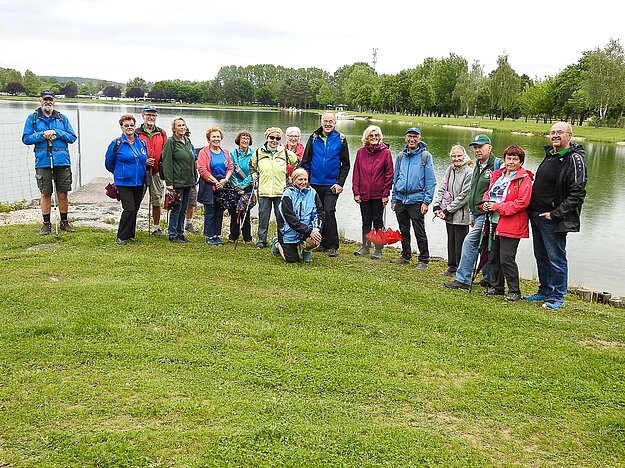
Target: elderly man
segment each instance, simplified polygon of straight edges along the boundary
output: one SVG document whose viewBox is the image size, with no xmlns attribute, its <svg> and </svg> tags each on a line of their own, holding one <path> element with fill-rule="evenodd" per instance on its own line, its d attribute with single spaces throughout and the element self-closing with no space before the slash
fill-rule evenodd
<svg viewBox="0 0 625 468">
<path fill-rule="evenodd" d="M 468 200 L 468 205 L 471 212 L 471 221 L 472 227 L 463 242 L 461 258 L 453 281 L 445 282 L 444 286 L 448 288 L 470 290 L 471 288 L 473 267 L 479 254 L 478 249 L 486 217 L 484 213 L 478 206 L 489 186 L 491 173 L 501 167 L 501 159 L 495 157 L 492 153 L 491 139 L 486 134 L 481 134 L 474 137 L 469 145 L 473 148 L 474 155 L 476 159 Z M 485 280 L 487 275 L 485 271 Z"/>
<path fill-rule="evenodd" d="M 321 127 L 311 134 L 307 142 L 302 160 L 301 165 L 308 172 L 311 185 L 319 195 L 325 214 L 325 221 L 323 225 L 321 250 L 327 251 L 329 257 L 338 257 L 339 239 L 338 230 L 335 213 L 338 196 L 342 192 L 350 167 L 349 151 L 346 137 L 336 130 L 336 115 L 331 112 L 324 112 L 321 117 Z"/>
<path fill-rule="evenodd" d="M 421 133 L 418 127 L 407 128 L 405 135 L 406 146 L 396 159 L 393 182 L 393 190 L 391 200 L 391 209 L 395 211 L 402 237 L 402 252 L 400 258 L 391 260 L 391 263 L 404 264 L 410 263 L 411 257 L 411 245 L 410 228 L 412 223 L 415 234 L 419 251 L 417 270 L 426 270 L 430 259 L 428 241 L 425 229 L 424 217 L 433 199 L 436 181 L 433 165 L 432 155 L 427 151 L 425 142 L 421 141 Z"/>
<path fill-rule="evenodd" d="M 566 253 L 566 237 L 568 232 L 578 232 L 580 228 L 580 213 L 586 194 L 587 171 L 584 158 L 585 152 L 581 145 L 571 143 L 572 131 L 571 125 L 565 122 L 557 122 L 552 127 L 550 133 L 551 145 L 546 147 L 546 155 L 536 171 L 531 201 L 528 209 L 532 231 L 534 253 L 537 265 L 539 281 L 538 293 L 524 298 L 529 301 L 541 301 L 543 308 L 558 309 L 564 306 L 564 297 L 567 291 L 568 273 L 568 265 Z"/>
<path fill-rule="evenodd" d="M 68 220 L 68 193 L 72 187 L 71 161 L 68 146 L 76 141 L 77 137 L 67 117 L 54 109 L 55 103 L 55 94 L 50 90 L 43 90 L 40 95 L 40 107 L 26 119 L 22 139 L 23 143 L 27 145 L 34 145 L 36 181 L 41 194 L 40 205 L 43 218 L 43 224 L 38 235 L 47 235 L 51 233 L 51 208 L 53 191 L 55 187 L 60 217 L 60 230 L 67 232 L 76 232 Z"/>
<path fill-rule="evenodd" d="M 167 139 L 166 131 L 156 126 L 157 110 L 154 106 L 149 105 L 144 107 L 142 114 L 143 124 L 136 131 L 138 136 L 146 145 L 148 153 L 147 165 L 151 167 L 151 182 L 149 188 L 149 202 L 152 206 L 152 213 L 154 228 L 151 235 L 162 236 L 162 231 L 160 227 L 161 207 L 163 201 L 164 191 L 164 184 L 159 173 L 159 162 L 161 158 L 162 150 L 164 144 Z"/>
</svg>

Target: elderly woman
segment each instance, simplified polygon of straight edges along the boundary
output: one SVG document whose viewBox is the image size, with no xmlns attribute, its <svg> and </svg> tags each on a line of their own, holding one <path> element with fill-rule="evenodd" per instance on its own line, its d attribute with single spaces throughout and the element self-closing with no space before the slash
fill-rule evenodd
<svg viewBox="0 0 625 468">
<path fill-rule="evenodd" d="M 372 228 L 379 229 L 384 228 L 383 217 L 384 209 L 388 202 L 393 181 L 393 165 L 391 152 L 388 146 L 383 143 L 383 135 L 380 127 L 373 125 L 367 127 L 363 133 L 362 140 L 363 145 L 357 152 L 354 165 L 352 184 L 354 199 L 359 205 L 362 219 L 362 247 L 353 254 L 360 256 L 368 256 L 370 251 L 371 243 L 365 236 Z M 382 246 L 376 244 L 375 251 L 370 257 L 378 261 L 382 256 Z"/>
<path fill-rule="evenodd" d="M 222 228 L 224 210 L 228 208 L 234 201 L 235 193 L 230 183 L 234 168 L 228 151 L 220 146 L 224 136 L 223 131 L 218 127 L 211 127 L 205 132 L 209 145 L 203 148 L 198 155 L 197 166 L 202 183 L 208 185 L 198 195 L 198 200 L 204 204 L 204 233 L 207 245 L 218 246 L 223 244 L 220 237 Z"/>
<path fill-rule="evenodd" d="M 293 126 L 287 128 L 285 132 L 286 136 L 286 143 L 285 147 L 290 151 L 296 154 L 297 158 L 301 162 L 305 148 L 301 142 L 301 130 L 297 127 Z M 290 165 L 288 167 L 288 174 L 290 178 L 294 169 L 294 166 Z"/>
<path fill-rule="evenodd" d="M 105 157 L 105 168 L 114 175 L 114 182 L 117 187 L 119 200 L 122 204 L 122 213 L 120 218 L 116 241 L 117 245 L 124 245 L 129 240 L 135 240 L 137 214 L 141 203 L 146 174 L 147 151 L 143 142 L 136 136 L 135 131 L 136 120 L 131 114 L 125 114 L 119 119 L 122 135 L 109 144 Z"/>
<path fill-rule="evenodd" d="M 168 237 L 171 242 L 179 243 L 188 241 L 184 236 L 185 216 L 191 190 L 197 180 L 197 172 L 193 147 L 187 135 L 187 128 L 185 120 L 181 117 L 175 117 L 171 123 L 173 135 L 164 144 L 161 158 L 166 189 L 170 194 L 177 193 L 181 201 L 174 205 L 169 216 Z"/>
<path fill-rule="evenodd" d="M 287 263 L 296 263 L 300 261 L 299 251 L 302 250 L 302 257 L 305 263 L 312 263 L 312 255 L 311 250 L 321 243 L 321 231 L 324 215 L 320 199 L 314 189 L 309 186 L 308 173 L 302 168 L 296 168 L 292 174 L 293 185 L 286 187 L 280 203 L 280 215 L 277 220 L 278 228 L 278 237 L 272 240 L 272 253 L 276 256 L 281 255 Z"/>
<path fill-rule="evenodd" d="M 279 127 L 270 127 L 265 131 L 264 136 L 266 140 L 264 144 L 256 150 L 250 161 L 250 172 L 258 188 L 259 223 L 257 248 L 262 249 L 267 245 L 267 236 L 272 206 L 277 221 L 279 217 L 278 207 L 286 185 L 288 175 L 286 167 L 290 164 L 296 167 L 299 163 L 296 155 L 287 149 L 281 144 L 283 133 Z"/>
<path fill-rule="evenodd" d="M 231 215 L 229 240 L 235 242 L 241 233 L 246 244 L 252 243 L 250 216 L 245 212 L 239 216 L 237 213 L 237 207 L 241 202 L 242 196 L 252 197 L 254 187 L 253 180 L 250 174 L 250 169 L 249 165 L 253 152 L 251 146 L 253 142 L 252 136 L 248 131 L 242 130 L 236 135 L 235 142 L 238 148 L 234 150 L 230 153 L 234 169 L 231 180 L 231 184 L 237 192 L 237 196 L 234 204 L 229 207 L 230 217 Z"/>
<path fill-rule="evenodd" d="M 467 205 L 473 172 L 470 166 L 472 162 L 467 154 L 466 149 L 461 145 L 453 145 L 450 152 L 451 163 L 447 169 L 433 202 L 433 211 L 435 215 L 446 222 L 447 239 L 448 267 L 442 274 L 448 276 L 454 276 L 460 261 L 463 241 L 469 230 L 470 211 Z"/>
<path fill-rule="evenodd" d="M 529 233 L 527 208 L 531 199 L 533 174 L 521 167 L 524 162 L 525 154 L 524 150 L 516 145 L 510 145 L 504 151 L 504 166 L 491 174 L 489 188 L 484 195 L 482 208 L 489 216 L 491 225 L 490 229 L 494 234 L 489 254 L 489 268 L 490 286 L 484 293 L 488 295 L 504 295 L 504 277 L 508 287 L 508 293 L 505 298 L 506 301 L 515 302 L 521 299 L 518 267 L 516 263 L 516 254 L 520 239 L 529 237 Z"/>
</svg>

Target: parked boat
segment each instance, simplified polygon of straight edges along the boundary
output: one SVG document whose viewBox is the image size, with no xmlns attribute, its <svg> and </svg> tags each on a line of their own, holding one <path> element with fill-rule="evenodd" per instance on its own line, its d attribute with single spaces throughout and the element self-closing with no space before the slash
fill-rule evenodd
<svg viewBox="0 0 625 468">
<path fill-rule="evenodd" d="M 345 112 L 338 112 L 334 115 L 336 115 L 337 120 L 354 120 L 355 116 L 349 114 Z"/>
</svg>

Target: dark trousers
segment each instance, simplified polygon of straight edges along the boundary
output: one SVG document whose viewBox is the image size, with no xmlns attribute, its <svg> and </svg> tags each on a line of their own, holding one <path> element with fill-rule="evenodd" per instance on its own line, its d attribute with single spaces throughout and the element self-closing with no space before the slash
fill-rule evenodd
<svg viewBox="0 0 625 468">
<path fill-rule="evenodd" d="M 221 234 L 223 218 L 224 211 L 218 203 L 214 202 L 213 204 L 204 204 L 204 235 L 208 238 L 215 237 L 219 237 Z"/>
<path fill-rule="evenodd" d="M 322 234 L 322 238 L 321 247 L 324 249 L 339 249 L 339 240 L 338 229 L 336 219 L 336 206 L 338 195 L 331 191 L 331 186 L 323 185 L 311 185 L 315 190 L 319 196 L 324 210 L 325 216 L 321 234 Z"/>
<path fill-rule="evenodd" d="M 122 212 L 118 228 L 117 237 L 122 240 L 127 240 L 136 237 L 136 221 L 141 202 L 143 195 L 143 186 L 118 186 L 119 197 L 122 205 Z"/>
<path fill-rule="evenodd" d="M 461 225 L 446 223 L 447 237 L 448 265 L 448 269 L 454 273 L 457 269 L 460 261 L 462 250 L 463 241 L 469 231 L 469 225 Z"/>
<path fill-rule="evenodd" d="M 509 293 L 516 293 L 520 294 L 519 277 L 518 267 L 516 263 L 516 255 L 520 239 L 516 238 L 503 237 L 495 235 L 492 243 L 492 247 L 489 253 L 489 277 L 491 286 L 499 292 L 504 292 L 504 278 L 507 283 Z"/>
<path fill-rule="evenodd" d="M 240 198 L 238 194 L 236 201 L 228 210 L 230 214 L 230 230 L 229 239 L 232 241 L 236 241 L 241 233 L 244 241 L 247 242 L 251 242 L 252 238 L 251 231 L 250 213 L 241 213 L 241 217 L 237 221 L 237 213 L 236 208 Z"/>
<path fill-rule="evenodd" d="M 362 233 L 363 243 L 365 240 L 365 235 L 370 232 L 372 228 L 376 229 L 380 229 L 384 227 L 383 218 L 384 207 L 381 199 L 373 199 L 375 200 L 361 201 L 360 206 L 362 222 Z"/>
<path fill-rule="evenodd" d="M 395 211 L 402 237 L 402 257 L 406 259 L 411 259 L 411 241 L 410 228 L 412 223 L 415 234 L 419 251 L 418 261 L 424 263 L 429 263 L 429 249 L 427 237 L 425 229 L 424 216 L 421 212 L 421 202 L 406 205 L 401 202 L 396 202 Z"/>
</svg>

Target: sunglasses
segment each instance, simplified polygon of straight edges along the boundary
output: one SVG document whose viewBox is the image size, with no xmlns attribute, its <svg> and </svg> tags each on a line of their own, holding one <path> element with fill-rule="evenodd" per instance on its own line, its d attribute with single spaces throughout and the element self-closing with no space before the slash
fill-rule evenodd
<svg viewBox="0 0 625 468">
<path fill-rule="evenodd" d="M 281 141 L 282 137 L 280 136 L 268 136 L 268 140 L 277 141 Z"/>
</svg>

